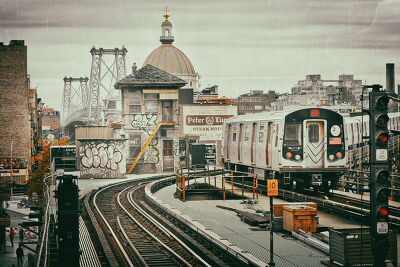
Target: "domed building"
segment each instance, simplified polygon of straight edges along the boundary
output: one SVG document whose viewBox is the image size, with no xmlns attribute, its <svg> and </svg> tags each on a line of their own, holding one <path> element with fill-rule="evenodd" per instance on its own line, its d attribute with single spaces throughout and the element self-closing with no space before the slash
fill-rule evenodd
<svg viewBox="0 0 400 267">
<path fill-rule="evenodd" d="M 192 88 L 194 92 L 198 92 L 199 88 L 199 76 L 196 72 L 191 62 L 187 56 L 179 49 L 171 44 L 174 42 L 174 38 L 172 35 L 172 23 L 167 19 L 171 16 L 167 13 L 162 16 L 166 18 L 161 25 L 162 35 L 160 38 L 161 46 L 152 51 L 143 63 L 143 67 L 149 64 L 165 71 L 186 81 L 187 83 L 182 89 L 188 88 Z"/>
</svg>

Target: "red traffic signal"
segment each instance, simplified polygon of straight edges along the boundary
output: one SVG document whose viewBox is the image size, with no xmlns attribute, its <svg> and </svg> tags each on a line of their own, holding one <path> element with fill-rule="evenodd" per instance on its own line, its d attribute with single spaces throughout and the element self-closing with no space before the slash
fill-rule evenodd
<svg viewBox="0 0 400 267">
<path fill-rule="evenodd" d="M 386 146 L 388 142 L 389 138 L 389 134 L 386 132 L 383 132 L 379 133 L 376 139 L 376 143 L 381 146 Z"/>
<path fill-rule="evenodd" d="M 379 217 L 386 217 L 388 214 L 388 208 L 385 206 L 383 206 L 379 208 L 377 214 L 379 216 L 378 218 L 379 220 Z"/>
</svg>

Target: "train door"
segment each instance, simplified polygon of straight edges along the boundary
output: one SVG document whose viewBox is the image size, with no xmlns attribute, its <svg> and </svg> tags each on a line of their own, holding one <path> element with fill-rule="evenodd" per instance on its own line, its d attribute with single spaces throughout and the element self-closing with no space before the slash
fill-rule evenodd
<svg viewBox="0 0 400 267">
<path fill-rule="evenodd" d="M 272 163 L 272 159 L 271 154 L 272 156 L 272 152 L 273 128 L 273 124 L 274 123 L 270 122 L 268 124 L 266 142 L 266 163 L 267 167 L 271 167 Z"/>
<path fill-rule="evenodd" d="M 326 142 L 325 133 L 325 121 L 305 121 L 304 142 L 304 157 L 306 165 L 306 168 L 324 168 L 325 154 L 325 146 Z"/>
<path fill-rule="evenodd" d="M 251 145 L 251 164 L 255 164 L 255 160 L 256 146 L 255 147 L 256 139 L 256 125 L 258 124 L 254 123 L 253 122 L 252 128 Z"/>
<path fill-rule="evenodd" d="M 243 124 L 241 123 L 239 127 L 238 145 L 238 153 L 237 158 L 238 156 L 238 162 L 241 162 L 241 150 L 242 144 L 243 140 L 242 142 L 243 128 Z"/>
</svg>

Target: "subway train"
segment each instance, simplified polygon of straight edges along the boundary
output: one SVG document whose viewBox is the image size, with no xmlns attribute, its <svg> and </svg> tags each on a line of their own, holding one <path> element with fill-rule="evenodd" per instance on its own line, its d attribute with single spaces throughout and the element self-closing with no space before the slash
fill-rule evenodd
<svg viewBox="0 0 400 267">
<path fill-rule="evenodd" d="M 348 169 L 347 151 L 364 145 L 367 141 L 362 139 L 362 130 L 367 136 L 369 120 L 367 116 L 351 117 L 331 110 L 317 107 L 296 110 L 267 112 L 237 116 L 228 120 L 224 123 L 223 144 L 223 160 L 226 168 L 240 171 L 256 173 L 259 179 L 265 180 L 270 177 L 278 179 L 281 186 L 292 189 L 297 188 L 310 188 L 320 191 L 328 192 L 331 188 L 335 188 L 340 176 Z M 389 129 L 399 130 L 400 126 L 399 113 L 390 114 Z"/>
</svg>

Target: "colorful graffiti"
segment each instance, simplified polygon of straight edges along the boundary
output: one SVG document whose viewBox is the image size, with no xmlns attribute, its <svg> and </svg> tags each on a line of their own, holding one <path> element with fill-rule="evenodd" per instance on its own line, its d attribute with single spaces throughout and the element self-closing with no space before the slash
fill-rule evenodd
<svg viewBox="0 0 400 267">
<path fill-rule="evenodd" d="M 159 144 L 158 138 L 154 138 L 150 143 L 147 150 L 148 152 L 148 153 L 145 158 L 145 162 L 148 163 L 153 163 L 158 164 L 160 161 L 160 154 L 158 146 Z"/>
<path fill-rule="evenodd" d="M 125 151 L 127 146 L 124 141 L 116 141 L 112 141 L 104 142 L 92 142 L 82 143 L 80 146 L 80 152 L 81 174 L 82 174 L 88 177 L 94 176 L 92 177 L 110 178 L 116 176 L 120 174 L 125 174 L 126 154 L 127 152 Z"/>
<path fill-rule="evenodd" d="M 154 114 L 146 113 L 144 114 L 138 114 L 134 115 L 134 117 L 131 123 L 132 127 L 137 128 L 144 131 L 148 134 L 150 135 L 151 133 L 152 128 L 154 128 L 157 124 L 158 117 L 157 114 Z"/>
</svg>

